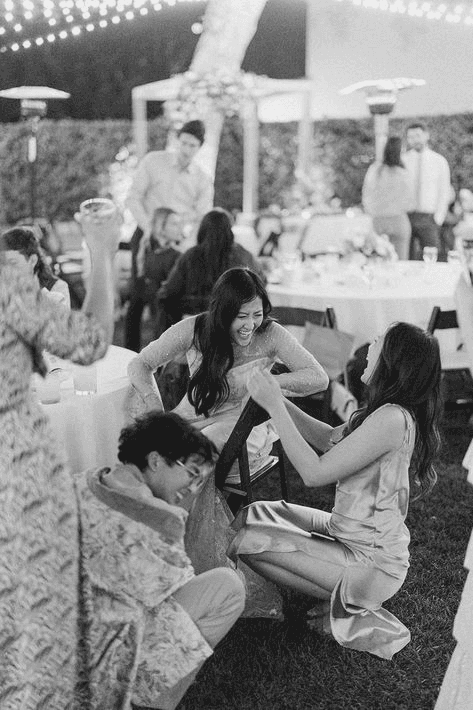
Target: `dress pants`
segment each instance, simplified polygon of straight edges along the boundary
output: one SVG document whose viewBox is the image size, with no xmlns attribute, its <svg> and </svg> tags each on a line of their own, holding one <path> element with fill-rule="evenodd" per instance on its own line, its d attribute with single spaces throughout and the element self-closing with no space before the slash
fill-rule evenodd
<svg viewBox="0 0 473 710">
<path fill-rule="evenodd" d="M 226 635 L 243 612 L 245 604 L 245 590 L 244 585 L 236 572 L 228 568 L 219 567 L 198 575 L 174 593 L 173 597 L 185 610 L 193 620 L 210 646 L 215 647 Z M 157 697 L 153 707 L 165 710 L 174 710 L 194 680 L 201 667 L 181 680 L 172 688 Z"/>
<path fill-rule="evenodd" d="M 422 251 L 425 246 L 434 246 L 440 249 L 440 230 L 439 225 L 435 222 L 433 214 L 420 212 L 412 212 L 408 215 L 410 220 L 412 232 L 409 256 L 410 259 L 422 259 Z"/>
</svg>

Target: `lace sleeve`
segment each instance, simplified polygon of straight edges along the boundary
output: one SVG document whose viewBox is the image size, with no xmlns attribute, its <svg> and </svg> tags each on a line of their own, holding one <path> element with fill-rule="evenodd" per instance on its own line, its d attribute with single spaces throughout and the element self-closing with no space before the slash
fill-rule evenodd
<svg viewBox="0 0 473 710">
<path fill-rule="evenodd" d="M 0 277 L 0 308 L 3 320 L 18 336 L 38 351 L 45 350 L 61 358 L 86 365 L 104 356 L 108 345 L 102 327 L 91 318 L 80 312 L 68 312 L 64 307 L 59 306 L 41 292 L 37 278 L 29 276 L 24 269 L 2 265 Z"/>
<path fill-rule="evenodd" d="M 268 328 L 267 332 L 271 349 L 275 357 L 283 363 L 291 371 L 276 376 L 283 393 L 287 396 L 304 396 L 322 391 L 328 387 L 329 381 L 327 374 L 317 361 L 298 341 L 289 331 L 279 324 L 274 322 Z"/>
<path fill-rule="evenodd" d="M 132 386 L 140 394 L 143 399 L 152 395 L 155 398 L 160 397 L 153 374 L 158 368 L 167 362 L 185 356 L 192 344 L 194 334 L 195 316 L 183 320 L 172 326 L 157 339 L 144 348 L 139 355 L 130 362 L 128 369 L 128 373 Z"/>
</svg>

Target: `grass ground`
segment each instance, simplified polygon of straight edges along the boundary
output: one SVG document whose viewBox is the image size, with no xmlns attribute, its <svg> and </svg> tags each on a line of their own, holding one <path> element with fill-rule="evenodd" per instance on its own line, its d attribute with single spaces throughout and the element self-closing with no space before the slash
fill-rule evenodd
<svg viewBox="0 0 473 710">
<path fill-rule="evenodd" d="M 445 415 L 442 426 L 443 448 L 437 466 L 439 480 L 433 492 L 425 499 L 412 502 L 407 521 L 411 534 L 411 565 L 405 584 L 396 596 L 385 605 L 411 630 L 411 643 L 389 662 L 367 654 L 344 649 L 329 638 L 321 636 L 301 623 L 260 619 L 240 619 L 207 662 L 181 704 L 179 710 L 432 710 L 454 645 L 452 626 L 465 578 L 465 572 L 462 565 L 472 525 L 473 489 L 466 481 L 466 473 L 460 464 L 473 433 L 468 426 L 468 412 L 459 410 Z M 289 470 L 290 501 L 330 510 L 333 500 L 333 488 L 305 490 L 294 470 Z M 277 499 L 278 484 L 269 476 L 257 490 L 259 498 Z M 121 329 L 118 323 L 115 342 L 122 345 Z"/>
</svg>

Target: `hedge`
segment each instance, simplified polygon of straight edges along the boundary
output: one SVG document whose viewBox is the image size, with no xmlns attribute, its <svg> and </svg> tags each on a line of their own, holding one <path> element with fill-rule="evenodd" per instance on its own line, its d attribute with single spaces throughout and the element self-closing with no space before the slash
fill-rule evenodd
<svg viewBox="0 0 473 710">
<path fill-rule="evenodd" d="M 107 194 L 109 187 L 109 169 L 120 149 L 132 145 L 131 121 L 42 120 L 38 133 L 37 212 L 51 221 L 70 219 L 82 200 L 98 194 Z M 339 198 L 343 207 L 359 203 L 363 178 L 367 167 L 374 157 L 373 121 L 368 117 L 362 120 L 328 120 L 315 122 L 311 161 L 314 167 L 315 185 L 323 202 L 335 195 Z M 261 127 L 259 200 L 261 209 L 273 203 L 287 206 L 294 202 L 294 173 L 297 154 L 297 123 L 267 124 Z M 26 152 L 27 127 L 24 123 L 2 124 L 0 131 L 0 185 L 1 189 L 0 224 L 11 224 L 29 215 L 29 179 Z M 454 188 L 473 187 L 473 113 L 424 118 L 431 133 L 431 146 L 446 156 L 451 168 Z M 226 120 L 222 137 L 217 167 L 215 203 L 232 210 L 241 210 L 243 162 L 242 129 L 238 119 Z M 167 126 L 162 118 L 149 123 L 150 149 L 161 149 L 165 145 Z M 407 121 L 395 117 L 391 122 L 391 132 L 400 134 L 404 131 Z"/>
</svg>

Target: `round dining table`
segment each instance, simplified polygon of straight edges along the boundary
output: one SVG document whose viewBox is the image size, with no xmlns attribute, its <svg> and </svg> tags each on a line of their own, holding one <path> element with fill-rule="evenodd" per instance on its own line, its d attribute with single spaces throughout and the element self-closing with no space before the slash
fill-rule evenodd
<svg viewBox="0 0 473 710">
<path fill-rule="evenodd" d="M 137 355 L 134 351 L 111 345 L 103 359 L 97 361 L 97 393 L 84 396 L 75 394 L 73 380 L 74 371 L 78 366 L 68 361 L 54 359 L 54 368 L 60 368 L 61 390 L 60 402 L 42 405 L 48 415 L 58 443 L 64 447 L 71 471 L 76 473 L 90 467 L 111 466 L 117 462 L 117 451 L 119 434 L 125 423 L 125 400 L 129 385 L 127 370 L 128 364 Z"/>
<path fill-rule="evenodd" d="M 434 306 L 438 306 L 443 310 L 455 310 L 454 295 L 460 272 L 457 265 L 442 263 L 427 264 L 417 261 L 397 262 L 365 268 L 353 265 L 341 265 L 333 262 L 316 261 L 295 265 L 290 269 L 280 269 L 269 277 L 268 292 L 273 306 L 289 306 L 317 310 L 324 310 L 331 305 L 334 309 L 338 328 L 355 336 L 354 348 L 371 341 L 390 324 L 397 321 L 404 321 L 426 328 Z"/>
</svg>

